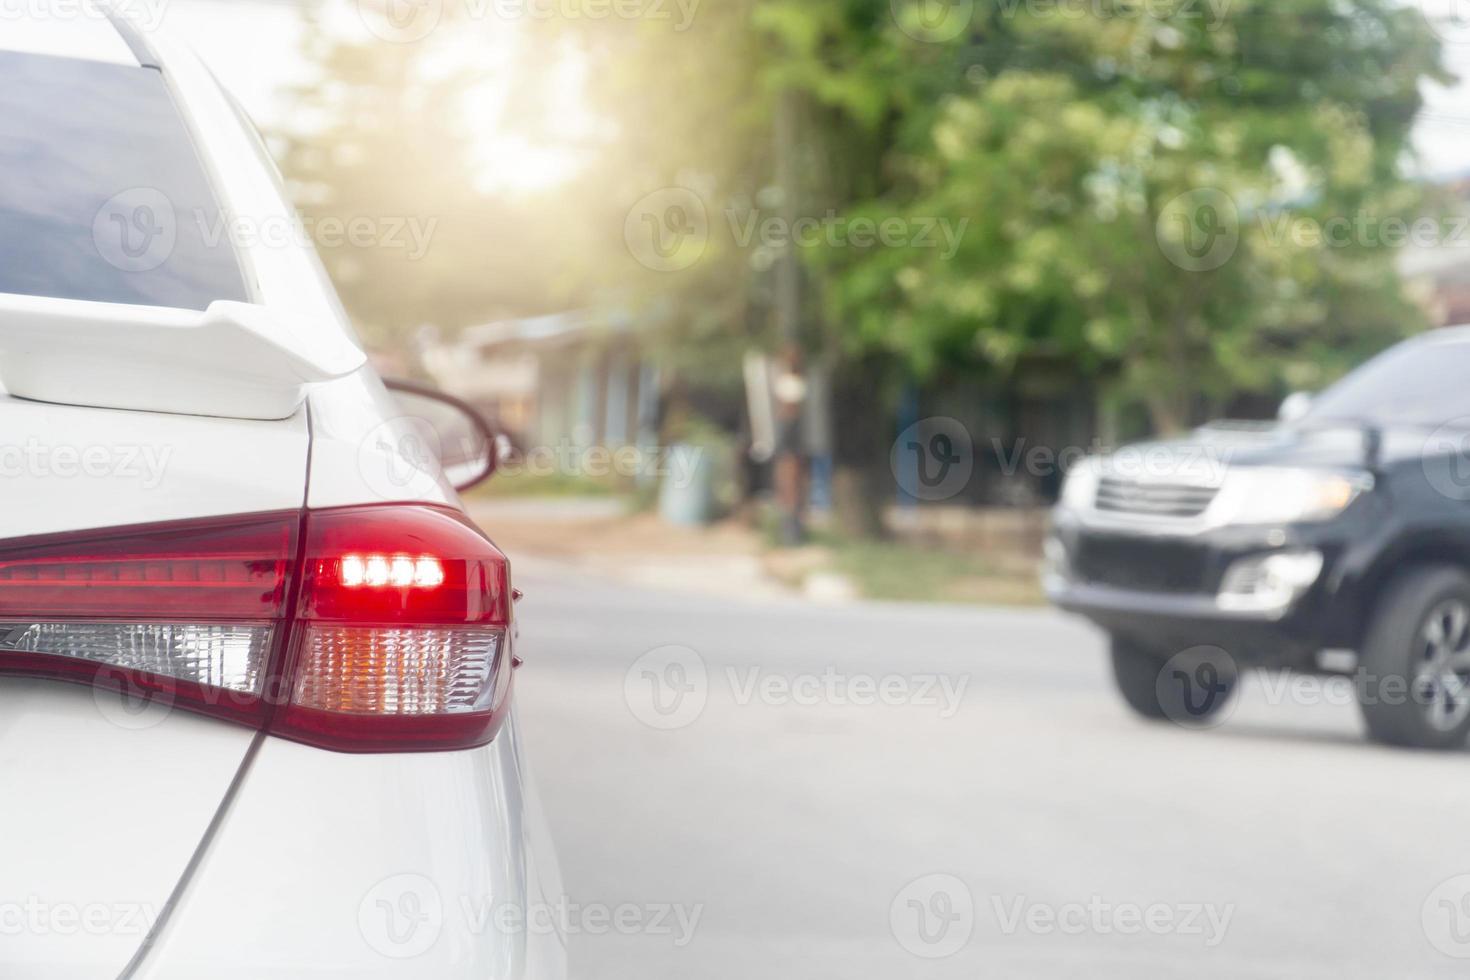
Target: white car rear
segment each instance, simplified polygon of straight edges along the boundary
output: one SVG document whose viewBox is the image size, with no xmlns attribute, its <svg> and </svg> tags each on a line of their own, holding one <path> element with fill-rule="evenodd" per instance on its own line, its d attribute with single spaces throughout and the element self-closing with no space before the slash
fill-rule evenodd
<svg viewBox="0 0 1470 980">
<path fill-rule="evenodd" d="M 44 980 L 344 977 L 533 978 L 565 976 L 565 942 L 548 911 L 560 900 L 558 874 L 521 753 L 511 706 L 515 632 L 509 564 L 463 516 L 454 489 L 410 449 L 421 435 L 367 363 L 313 252 L 290 236 L 244 242 L 227 230 L 242 216 L 253 227 L 296 227 L 269 160 L 248 122 L 189 51 L 68 2 L 0 26 L 0 447 L 0 976 Z"/>
</svg>

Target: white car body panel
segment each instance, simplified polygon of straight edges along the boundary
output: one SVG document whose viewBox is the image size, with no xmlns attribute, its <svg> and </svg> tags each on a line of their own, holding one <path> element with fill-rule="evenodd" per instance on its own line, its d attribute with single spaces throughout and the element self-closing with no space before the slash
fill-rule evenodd
<svg viewBox="0 0 1470 980">
<path fill-rule="evenodd" d="M 308 452 L 308 432 L 304 409 L 285 421 L 264 422 L 107 410 L 33 402 L 0 395 L 0 479 L 5 505 L 0 508 L 0 539 L 56 532 L 299 508 L 303 500 Z"/>
<path fill-rule="evenodd" d="M 0 976 L 42 980 L 370 977 L 558 980 L 566 975 L 565 938 L 554 931 L 501 931 L 464 913 L 486 901 L 533 911 L 560 900 L 560 880 L 547 829 L 527 776 L 513 718 L 488 747 L 449 753 L 346 755 L 303 746 L 181 711 L 133 717 L 121 699 L 65 683 L 0 677 Z M 394 502 L 459 503 L 438 473 L 413 472 L 402 442 L 414 435 L 371 367 L 309 387 L 306 406 L 284 421 L 261 422 L 41 404 L 0 395 L 0 470 L 6 446 L 36 446 L 51 459 L 90 447 L 154 447 L 156 481 L 119 469 L 79 476 L 26 464 L 15 479 L 0 472 L 0 542 L 13 537 L 228 514 Z M 223 208 L 245 235 L 237 244 L 253 300 L 326 332 L 357 341 L 314 252 L 298 238 L 251 232 L 297 226 L 267 160 L 203 65 L 186 49 L 151 31 L 147 35 L 194 135 Z M 406 874 L 425 878 L 442 897 L 444 913 L 431 943 L 414 956 L 374 938 L 373 916 L 393 910 L 394 892 L 372 893 L 386 879 Z M 11 932 L 4 913 L 30 898 L 50 909 L 140 906 L 154 926 L 146 935 L 114 926 L 97 935 L 24 926 Z M 104 20 L 42 21 L 24 42 L 45 53 L 138 63 Z M 22 34 L 6 21 L 0 48 L 10 48 Z M 45 33 L 59 26 L 73 29 L 64 44 Z"/>
<path fill-rule="evenodd" d="M 460 507 L 459 496 L 444 480 L 438 467 L 421 465 L 415 450 L 422 435 L 409 420 L 401 417 L 386 388 L 375 375 L 365 372 L 338 381 L 316 386 L 308 400 L 312 410 L 313 444 L 308 506 L 315 509 L 353 505 L 410 501 Z"/>
<path fill-rule="evenodd" d="M 367 362 L 358 346 L 333 331 L 317 331 L 255 304 L 216 300 L 203 312 L 0 293 L 0 384 L 17 396 L 46 402 L 154 412 L 275 421 L 292 416 L 305 399 L 307 385 L 353 374 Z"/>
<path fill-rule="evenodd" d="M 539 864 L 550 851 L 541 835 L 544 822 L 533 797 L 523 797 L 524 767 L 512 722 L 489 747 L 462 752 L 409 755 L 338 756 L 279 740 L 265 739 L 212 843 L 137 976 L 138 980 L 259 980 L 263 977 L 351 977 L 357 980 L 490 980 L 565 977 L 565 938 L 553 929 L 501 929 L 496 911 L 503 903 L 540 913 L 560 898 L 543 894 L 543 879 L 559 890 L 556 868 Z"/>
<path fill-rule="evenodd" d="M 0 682 L 0 843 L 0 976 L 38 980 L 93 980 L 121 975 L 186 869 L 255 736 L 251 731 L 185 713 L 130 706 L 122 696 L 57 682 L 7 678 Z"/>
<path fill-rule="evenodd" d="M 0 831 L 0 975 L 32 978 L 117 977 L 147 934 L 135 928 L 140 915 L 157 916 L 182 875 L 255 736 L 249 730 L 180 712 L 138 711 L 119 696 L 55 681 L 2 678 L 0 682 Z M 0 508 L 0 538 L 256 512 L 296 510 L 302 505 L 308 450 L 305 411 L 281 422 L 254 422 L 52 405 L 0 396 L 0 480 L 6 505 Z M 65 917 L 104 914 L 112 926 L 92 930 Z M 41 929 L 28 921 L 39 914 Z"/>
</svg>

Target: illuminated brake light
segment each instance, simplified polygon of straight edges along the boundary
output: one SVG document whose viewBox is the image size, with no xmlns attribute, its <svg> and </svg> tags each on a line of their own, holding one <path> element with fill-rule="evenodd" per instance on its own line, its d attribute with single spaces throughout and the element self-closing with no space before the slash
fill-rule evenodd
<svg viewBox="0 0 1470 980">
<path fill-rule="evenodd" d="M 391 505 L 309 513 L 304 547 L 304 577 L 291 648 L 289 701 L 276 718 L 272 730 L 294 739 L 345 751 L 404 751 L 471 747 L 490 740 L 507 710 L 511 668 L 509 567 L 505 558 L 460 512 L 430 507 Z"/>
<path fill-rule="evenodd" d="M 175 706 L 235 721 L 310 745 L 352 752 L 447 750 L 480 746 L 492 738 L 506 714 L 513 662 L 509 570 L 505 557 L 460 512 L 427 506 L 389 505 L 199 521 L 0 542 L 0 672 L 60 678 L 103 686 L 165 692 Z"/>
<path fill-rule="evenodd" d="M 421 588 L 436 588 L 444 583 L 444 570 L 437 558 L 426 556 L 416 558 L 408 555 L 385 556 L 381 555 L 347 555 L 340 560 L 339 581 L 342 586 L 348 588 L 370 587 Z"/>
</svg>

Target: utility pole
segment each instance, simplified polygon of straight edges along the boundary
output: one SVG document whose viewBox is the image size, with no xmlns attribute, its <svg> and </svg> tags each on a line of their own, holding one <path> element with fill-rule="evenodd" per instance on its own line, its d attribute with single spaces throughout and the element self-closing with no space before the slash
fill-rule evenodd
<svg viewBox="0 0 1470 980">
<path fill-rule="evenodd" d="M 781 349 L 774 388 L 777 406 L 777 441 L 773 475 L 779 512 L 782 544 L 793 547 L 805 541 L 806 464 L 802 436 L 802 422 L 807 390 L 800 339 L 801 301 L 801 270 L 792 233 L 799 217 L 798 121 L 795 94 L 788 88 L 778 96 L 775 125 L 775 168 L 783 221 L 787 231 L 785 249 L 777 264 L 775 307 Z"/>
</svg>

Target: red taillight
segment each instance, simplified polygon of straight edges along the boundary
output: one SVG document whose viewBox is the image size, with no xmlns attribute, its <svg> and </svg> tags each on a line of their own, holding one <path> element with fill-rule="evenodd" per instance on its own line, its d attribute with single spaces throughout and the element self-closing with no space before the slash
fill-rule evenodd
<svg viewBox="0 0 1470 980">
<path fill-rule="evenodd" d="M 424 507 L 386 506 L 310 513 L 304 551 L 304 579 L 291 653 L 289 704 L 277 719 L 276 730 L 302 741 L 345 750 L 465 748 L 488 741 L 500 721 L 508 688 L 510 606 L 508 565 L 504 556 L 459 512 Z"/>
<path fill-rule="evenodd" d="M 511 620 L 508 564 L 503 556 L 462 514 L 442 508 L 399 505 L 177 523 L 16 541 L 0 549 L 0 672 L 47 676 L 165 693 L 179 706 L 242 722 L 303 742 L 344 751 L 410 751 L 464 748 L 489 742 L 503 717 L 509 688 Z"/>
<path fill-rule="evenodd" d="M 298 515 L 288 514 L 218 521 L 159 524 L 114 531 L 24 539 L 0 548 L 0 617 L 100 617 L 127 616 L 146 609 L 155 618 L 207 610 L 213 620 L 271 620 L 281 615 L 285 602 L 290 569 L 295 559 Z"/>
</svg>

